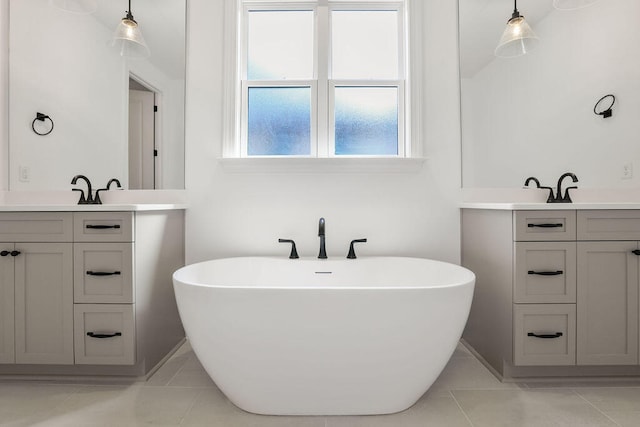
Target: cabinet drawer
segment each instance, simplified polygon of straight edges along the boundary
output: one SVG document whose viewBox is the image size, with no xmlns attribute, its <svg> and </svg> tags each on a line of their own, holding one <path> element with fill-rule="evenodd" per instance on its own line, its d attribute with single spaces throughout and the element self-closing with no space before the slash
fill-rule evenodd
<svg viewBox="0 0 640 427">
<path fill-rule="evenodd" d="M 111 304 L 74 304 L 75 364 L 129 365 L 135 363 L 135 328 L 134 305 L 130 304 L 117 305 Z"/>
<path fill-rule="evenodd" d="M 516 242 L 514 246 L 515 253 L 514 302 L 519 303 L 576 303 L 576 242 Z"/>
<path fill-rule="evenodd" d="M 74 303 L 134 303 L 133 286 L 133 243 L 74 243 Z"/>
<path fill-rule="evenodd" d="M 576 306 L 572 304 L 515 304 L 514 309 L 514 362 L 515 366 L 538 365 L 576 365 Z"/>
<path fill-rule="evenodd" d="M 72 242 L 72 213 L 68 212 L 5 212 L 0 214 L 0 241 L 11 242 Z"/>
<path fill-rule="evenodd" d="M 552 211 L 514 211 L 513 229 L 514 240 L 519 241 L 560 241 L 575 240 L 576 236 L 576 215 L 575 211 Z"/>
<path fill-rule="evenodd" d="M 640 240 L 640 210 L 592 210 L 590 211 L 579 211 L 577 214 L 577 230 L 578 240 Z"/>
<path fill-rule="evenodd" d="M 73 230 L 75 242 L 129 242 L 133 241 L 133 231 L 134 225 L 133 212 L 75 212 L 73 218 Z"/>
</svg>

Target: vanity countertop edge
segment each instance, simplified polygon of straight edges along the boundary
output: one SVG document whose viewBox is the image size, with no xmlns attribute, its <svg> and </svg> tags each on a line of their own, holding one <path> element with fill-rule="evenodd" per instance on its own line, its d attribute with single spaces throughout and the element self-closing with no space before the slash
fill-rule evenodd
<svg viewBox="0 0 640 427">
<path fill-rule="evenodd" d="M 458 206 L 462 209 L 475 209 L 498 210 L 631 210 L 640 209 L 640 202 L 591 202 L 569 203 L 551 203 L 529 202 L 463 202 Z"/>
<path fill-rule="evenodd" d="M 112 204 L 90 205 L 49 204 L 15 204 L 0 205 L 0 212 L 62 212 L 91 211 L 105 212 L 112 211 L 148 211 L 171 210 L 183 210 L 187 208 L 187 205 L 182 203 L 144 203 L 142 204 Z"/>
</svg>

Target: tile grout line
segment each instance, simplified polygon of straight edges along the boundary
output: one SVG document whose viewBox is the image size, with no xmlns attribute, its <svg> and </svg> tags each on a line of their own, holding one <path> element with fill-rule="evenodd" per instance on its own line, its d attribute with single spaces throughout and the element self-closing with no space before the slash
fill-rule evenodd
<svg viewBox="0 0 640 427">
<path fill-rule="evenodd" d="M 189 416 L 195 405 L 200 397 L 205 391 L 206 390 L 202 389 L 198 393 L 189 407 L 184 413 L 180 420 L 179 424 L 177 424 L 181 426 L 184 425 L 185 419 Z"/>
<path fill-rule="evenodd" d="M 469 424 L 469 426 L 474 427 L 474 425 L 472 421 L 471 421 L 469 417 L 461 406 L 460 404 L 453 393 L 453 390 L 448 390 L 449 395 L 451 396 L 459 409 L 462 413 Z"/>
<path fill-rule="evenodd" d="M 605 418 L 609 420 L 615 425 L 619 427 L 621 426 L 620 424 L 610 417 L 604 412 L 601 410 L 595 405 L 583 396 L 575 389 L 572 388 L 571 391 L 581 399 L 584 401 L 598 412 L 602 414 Z"/>
<path fill-rule="evenodd" d="M 187 357 L 185 361 L 182 364 L 176 371 L 167 381 L 163 386 L 164 387 L 169 387 L 171 386 L 171 382 L 184 370 L 186 365 L 190 360 L 191 357 L 195 357 L 195 354 L 190 355 L 192 356 Z"/>
</svg>

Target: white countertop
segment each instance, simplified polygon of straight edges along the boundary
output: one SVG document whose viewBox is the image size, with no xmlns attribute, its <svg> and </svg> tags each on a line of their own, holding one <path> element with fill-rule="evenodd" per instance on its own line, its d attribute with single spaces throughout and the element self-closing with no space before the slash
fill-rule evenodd
<svg viewBox="0 0 640 427">
<path fill-rule="evenodd" d="M 571 195 L 573 203 L 546 203 L 548 191 L 536 189 L 501 188 L 495 189 L 484 188 L 480 189 L 462 189 L 462 201 L 459 206 L 463 209 L 514 210 L 625 210 L 640 209 L 640 189 L 580 189 L 572 190 Z"/>
<path fill-rule="evenodd" d="M 460 208 L 465 209 L 479 209 L 502 210 L 601 210 L 605 209 L 610 210 L 625 210 L 640 209 L 640 202 L 586 202 L 566 203 L 518 202 L 464 202 L 460 204 Z"/>
<path fill-rule="evenodd" d="M 0 192 L 0 212 L 24 212 L 47 211 L 51 212 L 62 211 L 146 211 L 169 210 L 182 210 L 188 207 L 186 190 L 119 190 L 117 191 L 106 191 L 101 193 L 102 204 L 88 204 L 78 205 L 77 201 L 79 196 L 77 192 L 65 191 L 10 191 Z"/>
<path fill-rule="evenodd" d="M 140 203 L 138 204 L 111 204 L 89 205 L 65 204 L 6 204 L 0 205 L 0 212 L 27 212 L 48 211 L 52 212 L 71 211 L 144 211 L 167 210 L 180 210 L 188 208 L 186 204 L 172 203 Z"/>
</svg>

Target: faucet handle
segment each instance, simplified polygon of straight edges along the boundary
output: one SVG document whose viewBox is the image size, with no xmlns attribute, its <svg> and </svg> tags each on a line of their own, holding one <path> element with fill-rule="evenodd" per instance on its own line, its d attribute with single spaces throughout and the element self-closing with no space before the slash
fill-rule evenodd
<svg viewBox="0 0 640 427">
<path fill-rule="evenodd" d="M 573 203 L 569 193 L 569 190 L 579 188 L 576 186 L 570 186 L 565 189 L 565 192 L 563 198 L 562 197 L 563 202 L 569 203 Z"/>
<path fill-rule="evenodd" d="M 355 259 L 357 258 L 354 250 L 354 243 L 366 243 L 368 239 L 364 238 L 362 239 L 356 239 L 351 241 L 349 250 L 348 254 L 346 258 L 349 259 Z"/>
<path fill-rule="evenodd" d="M 84 190 L 77 188 L 73 188 L 72 191 L 77 191 L 81 193 L 80 196 L 78 203 L 79 205 L 82 204 L 87 204 L 87 202 L 85 196 Z"/>
<path fill-rule="evenodd" d="M 278 239 L 278 242 L 283 243 L 290 243 L 292 244 L 291 251 L 289 257 L 291 259 L 298 259 L 299 257 L 296 249 L 296 245 L 294 241 L 290 239 L 280 239 L 282 238 Z"/>
</svg>

